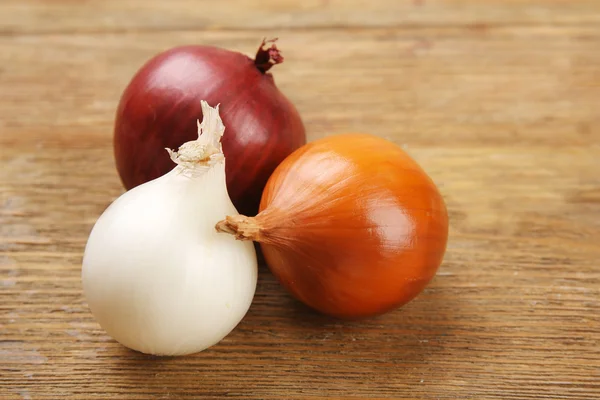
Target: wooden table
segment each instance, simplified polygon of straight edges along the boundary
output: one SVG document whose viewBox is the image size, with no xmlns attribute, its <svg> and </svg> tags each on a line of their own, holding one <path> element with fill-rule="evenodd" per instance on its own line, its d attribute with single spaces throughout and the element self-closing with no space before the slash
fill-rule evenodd
<svg viewBox="0 0 600 400">
<path fill-rule="evenodd" d="M 554 399 L 600 399 L 600 1 L 552 0 L 396 0 L 136 1 L 3 0 L 0 4 L 0 265 L 2 278 L 0 312 L 0 399 L 106 399 L 303 398 Z M 112 123 L 119 96 L 134 72 L 153 54 L 179 44 L 204 43 L 252 53 L 263 36 L 278 36 L 287 61 L 273 70 L 277 83 L 301 111 L 311 139 L 338 132 L 365 131 L 395 140 L 413 155 L 440 186 L 452 217 L 447 256 L 433 283 L 405 308 L 379 318 L 351 323 L 329 320 L 310 312 L 289 297 L 263 266 L 254 304 L 240 326 L 221 343 L 204 352 L 183 358 L 153 358 L 129 351 L 112 340 L 95 323 L 83 299 L 80 280 L 81 256 L 90 228 L 107 205 L 123 192 L 112 158 Z"/>
</svg>

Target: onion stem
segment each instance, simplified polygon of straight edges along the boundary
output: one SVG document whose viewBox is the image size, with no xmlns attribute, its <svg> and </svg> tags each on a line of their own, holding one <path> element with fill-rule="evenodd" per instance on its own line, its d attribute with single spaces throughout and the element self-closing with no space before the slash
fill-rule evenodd
<svg viewBox="0 0 600 400">
<path fill-rule="evenodd" d="M 184 143 L 177 151 L 166 148 L 172 160 L 172 161 L 179 165 L 190 167 L 197 165 L 211 165 L 224 159 L 222 148 L 220 141 L 224 133 L 225 128 L 219 114 L 219 104 L 214 108 L 210 107 L 206 101 L 201 101 L 203 117 L 202 123 L 198 123 L 198 139 Z"/>
<path fill-rule="evenodd" d="M 237 240 L 245 240 L 258 241 L 261 231 L 260 227 L 254 218 L 241 215 L 235 215 L 233 216 L 227 216 L 225 220 L 218 222 L 215 227 L 217 232 L 230 234 L 234 235 Z"/>
<path fill-rule="evenodd" d="M 272 66 L 282 63 L 284 59 L 280 51 L 277 47 L 275 43 L 278 39 L 276 38 L 269 40 L 263 39 L 263 40 L 256 54 L 254 62 L 256 66 L 262 73 L 266 73 Z M 270 46 L 266 45 L 270 44 Z"/>
</svg>

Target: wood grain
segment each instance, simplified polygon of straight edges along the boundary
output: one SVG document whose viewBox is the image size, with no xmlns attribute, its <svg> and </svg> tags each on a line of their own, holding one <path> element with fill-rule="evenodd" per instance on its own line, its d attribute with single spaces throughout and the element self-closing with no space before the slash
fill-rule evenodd
<svg viewBox="0 0 600 400">
<path fill-rule="evenodd" d="M 11 0 L 0 2 L 0 315 L 0 399 L 106 399 L 291 398 L 562 399 L 600 399 L 600 91 L 600 3 L 593 1 L 369 1 L 262 1 L 210 2 L 210 17 L 203 2 L 144 2 L 127 0 L 99 2 Z M 150 358 L 130 351 L 112 341 L 93 320 L 82 296 L 80 280 L 81 256 L 90 228 L 107 205 L 122 192 L 112 159 L 111 132 L 115 107 L 126 82 L 143 62 L 160 50 L 183 43 L 206 43 L 252 53 L 262 36 L 278 36 L 287 61 L 273 70 L 277 84 L 299 106 L 312 140 L 335 132 L 358 131 L 374 133 L 403 144 L 440 186 L 451 215 L 451 233 L 446 259 L 433 283 L 405 308 L 376 319 L 351 323 L 333 321 L 310 312 L 289 297 L 263 266 L 253 307 L 239 327 L 219 345 L 194 356 L 179 358 Z"/>
<path fill-rule="evenodd" d="M 348 130 L 373 132 L 413 144 L 485 144 L 590 145 L 599 143 L 595 134 L 600 128 L 597 99 L 600 82 L 598 77 L 600 29 L 586 27 L 534 28 L 498 28 L 483 32 L 466 29 L 378 29 L 351 31 L 326 31 L 291 33 L 279 41 L 287 61 L 273 69 L 277 84 L 296 104 L 310 128 L 311 137 Z M 128 80 L 145 61 L 158 51 L 183 43 L 204 43 L 235 49 L 250 54 L 254 52 L 263 34 L 274 36 L 278 31 L 263 31 L 260 35 L 252 31 L 228 32 L 196 32 L 101 34 L 62 34 L 39 36 L 0 37 L 1 85 L 0 110 L 5 132 L 14 132 L 17 138 L 39 133 L 47 141 L 81 132 L 110 135 L 117 101 Z"/>
<path fill-rule="evenodd" d="M 290 30 L 323 28 L 376 27 L 472 25 L 477 28 L 483 25 L 538 25 L 542 26 L 596 24 L 600 23 L 600 14 L 596 0 L 488 0 L 484 1 L 466 0 L 387 0 L 383 1 L 343 0 L 263 0 L 259 1 L 247 0 L 214 1 L 210 0 L 126 0 L 85 1 L 63 0 L 3 0 L 0 6 L 0 28 L 5 33 L 91 32 L 115 32 L 147 30 L 214 30 L 265 29 Z"/>
</svg>

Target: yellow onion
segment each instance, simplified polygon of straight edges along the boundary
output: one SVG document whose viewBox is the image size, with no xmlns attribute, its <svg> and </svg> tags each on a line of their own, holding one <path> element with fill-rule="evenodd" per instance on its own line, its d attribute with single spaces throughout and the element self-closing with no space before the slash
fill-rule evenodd
<svg viewBox="0 0 600 400">
<path fill-rule="evenodd" d="M 360 134 L 348 134 L 328 137 L 305 145 L 286 158 L 269 179 L 262 197 L 259 214 L 255 217 L 232 215 L 217 224 L 217 230 L 235 235 L 239 240 L 252 240 L 260 243 L 267 265 L 285 288 L 303 303 L 327 315 L 350 319 L 369 317 L 387 312 L 408 302 L 420 293 L 434 276 L 442 261 L 446 247 L 448 232 L 448 218 L 445 204 L 436 186 L 419 165 L 394 143 L 372 135 Z"/>
</svg>

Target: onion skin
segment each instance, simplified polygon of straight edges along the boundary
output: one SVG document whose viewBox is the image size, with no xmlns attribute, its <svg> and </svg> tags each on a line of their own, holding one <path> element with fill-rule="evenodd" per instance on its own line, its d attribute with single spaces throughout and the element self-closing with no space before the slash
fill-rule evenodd
<svg viewBox="0 0 600 400">
<path fill-rule="evenodd" d="M 240 239 L 251 239 L 259 242 L 268 266 L 284 287 L 300 301 L 324 314 L 343 319 L 359 319 L 383 314 L 407 303 L 421 292 L 434 276 L 442 261 L 446 248 L 448 232 L 448 215 L 443 199 L 435 185 L 418 164 L 398 146 L 386 140 L 371 135 L 349 134 L 328 137 L 308 144 L 292 154 L 277 168 L 269 180 L 263 194 L 259 213 L 255 218 L 231 217 L 217 225 L 217 230 L 233 233 Z"/>
<path fill-rule="evenodd" d="M 265 41 L 257 54 L 257 62 L 240 53 L 210 46 L 188 46 L 173 48 L 152 58 L 135 75 L 123 93 L 117 110 L 114 131 L 114 153 L 118 172 L 127 190 L 165 174 L 174 167 L 164 148 L 177 148 L 185 142 L 196 139 L 197 133 L 197 121 L 203 118 L 199 98 L 211 104 L 220 104 L 220 112 L 227 131 L 222 143 L 226 160 L 227 187 L 230 196 L 238 211 L 247 215 L 256 215 L 263 188 L 272 172 L 283 159 L 306 142 L 305 129 L 299 114 L 293 105 L 277 88 L 272 75 L 266 72 L 273 64 L 283 61 L 275 47 L 264 49 Z M 273 63 L 268 62 L 270 56 L 279 56 Z"/>
<path fill-rule="evenodd" d="M 96 221 L 86 244 L 82 264 L 83 293 L 95 319 L 108 334 L 123 345 L 143 353 L 161 356 L 187 355 L 207 349 L 225 338 L 243 319 L 252 303 L 257 283 L 257 260 L 252 243 L 237 242 L 214 231 L 214 226 L 223 214 L 236 214 L 235 208 L 226 191 L 225 164 L 220 141 L 225 131 L 217 108 L 201 101 L 204 117 L 199 127 L 198 138 L 167 152 L 177 167 L 163 176 L 124 193 L 109 206 Z"/>
</svg>

